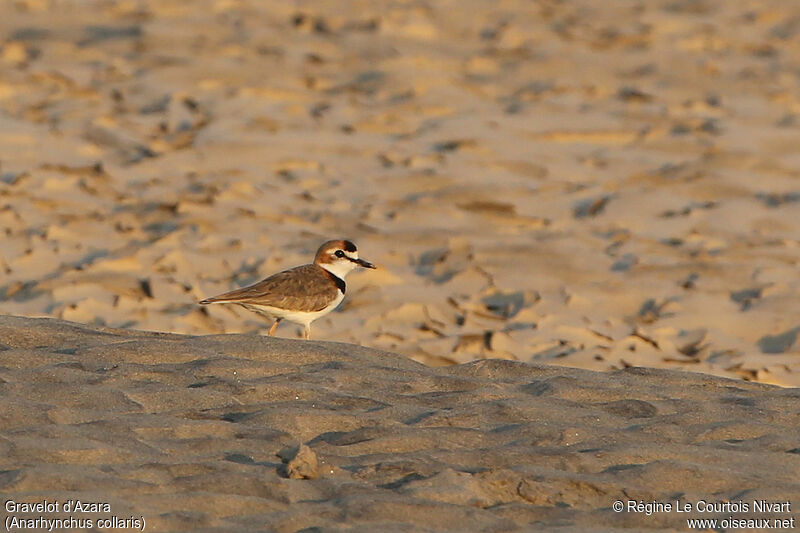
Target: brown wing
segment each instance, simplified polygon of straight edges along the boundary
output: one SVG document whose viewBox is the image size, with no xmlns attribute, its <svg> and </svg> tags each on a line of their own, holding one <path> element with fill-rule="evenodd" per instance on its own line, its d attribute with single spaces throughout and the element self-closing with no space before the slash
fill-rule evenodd
<svg viewBox="0 0 800 533">
<path fill-rule="evenodd" d="M 244 303 L 303 311 L 317 311 L 326 307 L 337 296 L 339 288 L 344 292 L 344 282 L 317 265 L 313 264 L 308 264 L 277 273 L 257 283 L 200 301 L 201 304 L 216 303 Z M 341 283 L 330 283 L 335 280 Z"/>
</svg>

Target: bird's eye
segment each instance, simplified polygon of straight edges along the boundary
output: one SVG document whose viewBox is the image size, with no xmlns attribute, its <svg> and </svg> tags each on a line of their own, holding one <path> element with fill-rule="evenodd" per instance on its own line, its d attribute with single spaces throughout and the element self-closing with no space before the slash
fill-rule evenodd
<svg viewBox="0 0 800 533">
<path fill-rule="evenodd" d="M 334 254 L 335 256 L 340 258 L 345 256 L 344 252 L 342 250 L 336 250 Z"/>
</svg>

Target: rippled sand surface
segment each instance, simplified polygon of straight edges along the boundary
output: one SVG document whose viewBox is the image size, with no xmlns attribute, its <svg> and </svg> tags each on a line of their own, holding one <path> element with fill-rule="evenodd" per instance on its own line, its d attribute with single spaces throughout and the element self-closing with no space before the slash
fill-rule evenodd
<svg viewBox="0 0 800 533">
<path fill-rule="evenodd" d="M 791 520 L 797 511 L 784 503 L 800 501 L 799 390 L 692 373 L 640 368 L 601 372 L 493 359 L 440 368 L 426 367 L 403 356 L 345 344 L 243 335 L 188 336 L 92 328 L 58 320 L 0 317 L 0 493 L 16 502 L 81 500 L 108 504 L 110 511 L 71 515 L 91 519 L 143 517 L 148 531 L 227 532 L 231 531 L 484 532 L 541 531 L 687 531 L 686 518 Z M 612 507 L 617 500 L 627 503 L 746 503 L 748 512 L 614 511 Z M 753 501 L 781 504 L 780 511 L 755 512 Z M 68 514 L 12 513 L 18 518 L 43 516 L 52 520 Z"/>
<path fill-rule="evenodd" d="M 314 323 L 314 337 L 397 352 L 435 366 L 491 357 L 602 370 L 639 366 L 685 369 L 788 386 L 800 386 L 800 276 L 800 174 L 797 72 L 800 67 L 800 7 L 782 0 L 755 2 L 696 1 L 300 2 L 138 0 L 68 2 L 17 0 L 0 4 L 0 305 L 4 314 L 54 317 L 91 324 L 192 334 L 264 332 L 269 325 L 244 309 L 198 307 L 195 301 L 310 260 L 317 246 L 328 238 L 349 237 L 381 269 L 352 275 L 342 310 Z M 299 328 L 283 324 L 278 334 L 296 338 Z"/>
</svg>

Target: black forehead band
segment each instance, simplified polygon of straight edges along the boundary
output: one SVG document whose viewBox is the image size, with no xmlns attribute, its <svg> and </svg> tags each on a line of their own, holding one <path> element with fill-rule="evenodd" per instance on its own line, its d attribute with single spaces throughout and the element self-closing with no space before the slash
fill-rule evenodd
<svg viewBox="0 0 800 533">
<path fill-rule="evenodd" d="M 344 247 L 345 251 L 350 252 L 356 252 L 357 250 L 356 246 L 350 241 L 345 240 L 347 241 L 344 241 Z"/>
</svg>

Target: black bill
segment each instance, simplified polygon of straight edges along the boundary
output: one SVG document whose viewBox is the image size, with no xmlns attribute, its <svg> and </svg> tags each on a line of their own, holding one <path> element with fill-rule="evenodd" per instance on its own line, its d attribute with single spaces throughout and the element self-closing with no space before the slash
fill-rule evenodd
<svg viewBox="0 0 800 533">
<path fill-rule="evenodd" d="M 363 259 L 358 258 L 360 259 L 350 259 L 351 261 L 356 263 L 361 266 L 367 268 L 375 269 L 376 267 L 375 265 Z"/>
</svg>

